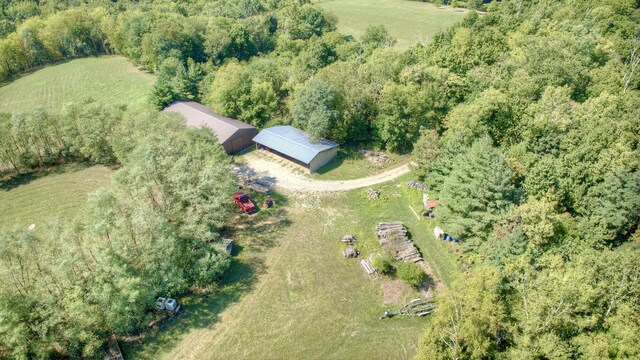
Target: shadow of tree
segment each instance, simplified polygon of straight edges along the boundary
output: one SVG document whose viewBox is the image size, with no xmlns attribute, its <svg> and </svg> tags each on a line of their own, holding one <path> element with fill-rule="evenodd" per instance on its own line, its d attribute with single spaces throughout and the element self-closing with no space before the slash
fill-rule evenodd
<svg viewBox="0 0 640 360">
<path fill-rule="evenodd" d="M 248 217 L 244 214 L 238 214 L 230 223 L 235 225 L 226 229 L 226 235 L 236 239 L 231 264 L 219 285 L 219 289 L 209 296 L 193 293 L 179 299 L 182 305 L 181 313 L 160 323 L 150 330 L 144 330 L 140 336 L 121 339 L 125 358 L 155 358 L 155 354 L 165 353 L 177 345 L 184 336 L 193 329 L 208 328 L 213 326 L 220 321 L 220 314 L 226 309 L 254 289 L 260 278 L 268 269 L 261 255 L 264 251 L 277 246 L 280 233 L 292 223 L 287 219 L 286 208 L 280 206 L 260 212 L 263 216 Z M 283 205 L 286 201 L 285 197 L 279 197 Z"/>
<path fill-rule="evenodd" d="M 209 296 L 204 296 L 200 294 L 193 294 L 180 299 L 182 306 L 182 310 L 177 316 L 161 322 L 152 329 L 144 332 L 133 342 L 123 341 L 125 354 L 129 358 L 139 358 L 132 353 L 142 350 L 147 354 L 160 353 L 172 348 L 178 343 L 183 335 L 196 328 L 204 328 L 212 326 L 218 322 L 220 313 L 232 304 L 236 302 L 245 294 L 251 291 L 257 282 L 258 277 L 267 270 L 262 261 L 254 258 L 250 262 L 242 259 L 233 259 L 226 276 L 222 282 L 220 290 Z"/>
<path fill-rule="evenodd" d="M 49 168 L 34 171 L 14 176 L 0 182 L 0 190 L 9 191 L 23 185 L 26 185 L 35 180 L 54 174 L 59 174 L 75 172 L 85 169 L 91 166 L 90 164 L 77 163 L 79 164 L 74 164 L 58 166 L 54 166 Z"/>
</svg>

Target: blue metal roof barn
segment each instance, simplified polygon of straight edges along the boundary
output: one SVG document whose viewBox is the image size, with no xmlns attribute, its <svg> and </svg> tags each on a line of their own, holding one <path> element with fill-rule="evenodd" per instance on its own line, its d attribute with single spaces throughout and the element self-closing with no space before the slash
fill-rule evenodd
<svg viewBox="0 0 640 360">
<path fill-rule="evenodd" d="M 338 144 L 327 140 L 322 140 L 317 143 L 311 143 L 306 133 L 296 128 L 289 126 L 277 126 L 264 129 L 253 138 L 259 148 L 267 150 L 297 164 L 302 166 L 311 172 L 315 171 L 333 159 L 337 154 Z"/>
</svg>

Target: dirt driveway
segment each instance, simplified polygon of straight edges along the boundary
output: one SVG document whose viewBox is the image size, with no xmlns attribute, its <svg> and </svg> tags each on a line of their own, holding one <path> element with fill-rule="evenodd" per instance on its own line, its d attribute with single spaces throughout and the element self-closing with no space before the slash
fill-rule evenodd
<svg viewBox="0 0 640 360">
<path fill-rule="evenodd" d="M 265 183 L 290 190 L 302 192 L 333 192 L 346 191 L 374 185 L 392 180 L 411 171 L 409 165 L 403 165 L 389 170 L 382 173 L 358 179 L 338 181 L 326 181 L 311 179 L 299 173 L 294 172 L 291 168 L 286 167 L 281 164 L 267 158 L 251 153 L 244 156 L 245 164 L 236 168 L 237 172 L 246 174 L 254 178 L 258 178 Z"/>
</svg>

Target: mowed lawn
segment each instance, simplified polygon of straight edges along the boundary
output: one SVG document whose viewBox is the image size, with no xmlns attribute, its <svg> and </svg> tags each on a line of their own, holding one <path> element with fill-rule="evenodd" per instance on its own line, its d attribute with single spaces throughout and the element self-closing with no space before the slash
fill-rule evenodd
<svg viewBox="0 0 640 360">
<path fill-rule="evenodd" d="M 144 104 L 150 93 L 155 77 L 151 75 L 140 71 L 123 57 L 115 56 L 77 59 L 54 65 L 50 65 L 23 76 L 10 83 L 0 87 L 0 112 L 27 111 L 39 106 L 56 111 L 60 110 L 65 103 L 92 99 L 107 104 L 123 104 L 127 105 Z"/>
<path fill-rule="evenodd" d="M 452 8 L 448 6 L 439 8 L 429 3 L 414 1 L 392 0 L 331 0 L 325 1 L 319 0 L 317 5 L 334 13 L 338 19 L 338 28 L 341 32 L 358 37 L 363 34 L 368 25 L 384 24 L 389 32 L 398 39 L 397 45 L 403 48 L 419 42 L 428 42 L 439 31 L 449 27 L 463 18 L 466 14 L 466 10 Z"/>
<path fill-rule="evenodd" d="M 235 236 L 239 249 L 221 288 L 208 298 L 193 294 L 181 300 L 185 306 L 181 314 L 144 333 L 141 338 L 122 342 L 126 358 L 148 359 L 408 359 L 415 355 L 421 333 L 429 318 L 407 318 L 379 319 L 385 309 L 395 310 L 417 295 L 412 290 L 395 303 L 384 304 L 382 285 L 386 278 L 372 279 L 366 277 L 357 259 L 344 259 L 340 253 L 344 246 L 338 240 L 339 234 L 354 233 L 359 237 L 358 245 L 364 253 L 374 251 L 377 241 L 374 232 L 378 221 L 402 220 L 409 228 L 416 243 L 441 277 L 448 283 L 459 269 L 452 245 L 436 241 L 430 233 L 433 224 L 423 219 L 417 220 L 408 206 L 419 206 L 419 193 L 411 189 L 386 184 L 379 188 L 388 195 L 378 202 L 368 200 L 361 189 L 346 193 L 318 195 L 291 194 L 282 214 L 264 212 L 253 217 L 239 215 L 234 222 L 240 227 Z"/>
<path fill-rule="evenodd" d="M 400 155 L 392 153 L 385 153 L 388 157 L 387 162 L 380 164 L 374 164 L 363 155 L 356 149 L 350 148 L 340 148 L 336 157 L 331 161 L 322 167 L 315 173 L 308 175 L 311 177 L 320 180 L 344 180 L 355 179 L 374 175 L 399 166 L 408 162 L 408 156 Z"/>
<path fill-rule="evenodd" d="M 85 205 L 90 192 L 109 187 L 113 171 L 103 166 L 90 166 L 70 165 L 56 168 L 44 172 L 24 175 L 5 182 L 0 182 L 0 228 L 26 227 L 32 224 L 43 226 L 49 220 L 63 220 L 76 216 L 80 208 Z"/>
</svg>

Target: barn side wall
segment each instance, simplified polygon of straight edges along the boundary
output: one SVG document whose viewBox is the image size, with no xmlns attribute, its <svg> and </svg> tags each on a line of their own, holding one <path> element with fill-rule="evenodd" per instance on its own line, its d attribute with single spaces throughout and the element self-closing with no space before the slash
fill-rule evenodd
<svg viewBox="0 0 640 360">
<path fill-rule="evenodd" d="M 252 139 L 256 136 L 258 130 L 254 129 L 243 129 L 239 131 L 238 135 L 228 140 L 222 144 L 225 150 L 229 154 L 234 154 L 239 152 L 253 145 L 254 143 Z"/>
<path fill-rule="evenodd" d="M 338 148 L 336 147 L 320 152 L 309 164 L 309 169 L 311 173 L 316 172 L 320 168 L 325 165 L 336 157 Z"/>
</svg>

